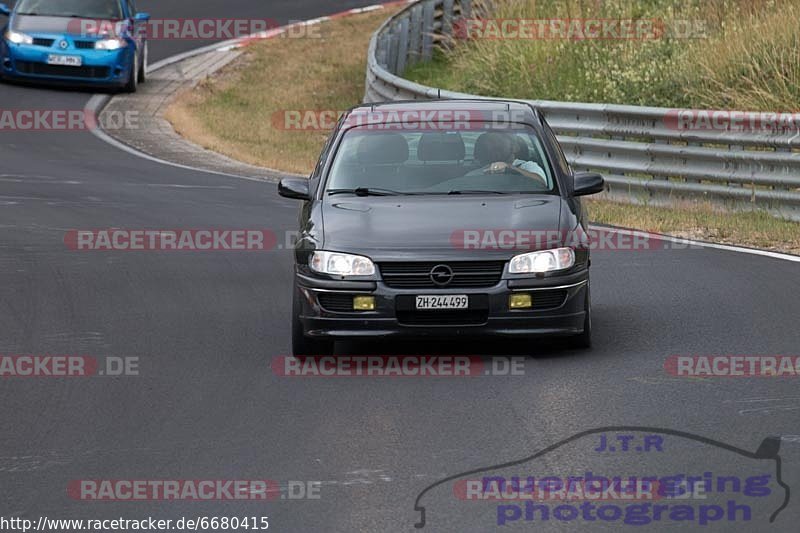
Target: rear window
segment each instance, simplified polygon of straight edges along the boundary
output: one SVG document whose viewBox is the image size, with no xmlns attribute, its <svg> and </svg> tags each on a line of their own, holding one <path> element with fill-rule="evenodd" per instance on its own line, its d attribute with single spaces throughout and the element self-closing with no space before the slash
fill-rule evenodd
<svg viewBox="0 0 800 533">
<path fill-rule="evenodd" d="M 404 129 L 355 127 L 345 133 L 330 171 L 326 187 L 327 191 L 358 188 L 381 189 L 406 194 L 445 194 L 463 191 L 484 191 L 492 193 L 557 193 L 556 184 L 541 141 L 534 130 L 528 126 L 517 125 L 493 128 L 485 124 L 476 124 L 469 128 L 439 129 L 435 131 L 413 131 Z"/>
</svg>

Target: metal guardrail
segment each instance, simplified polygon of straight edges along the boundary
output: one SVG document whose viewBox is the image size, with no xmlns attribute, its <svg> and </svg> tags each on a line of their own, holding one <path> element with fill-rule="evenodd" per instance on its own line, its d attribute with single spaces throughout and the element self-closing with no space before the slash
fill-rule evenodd
<svg viewBox="0 0 800 533">
<path fill-rule="evenodd" d="M 779 133 L 704 129 L 681 129 L 678 125 L 676 109 L 604 104 L 593 104 L 530 100 L 543 114 L 556 132 L 570 162 L 576 170 L 594 170 L 605 174 L 609 197 L 635 203 L 669 204 L 678 199 L 702 199 L 735 208 L 760 208 L 778 216 L 800 220 L 800 123 Z M 482 15 L 484 11 L 472 0 L 422 0 L 410 5 L 384 23 L 372 37 L 368 57 L 365 102 L 446 98 L 488 98 L 429 87 L 412 82 L 401 77 L 409 65 L 432 59 L 434 47 L 450 41 L 455 20 Z M 758 113 L 746 113 L 741 116 L 744 123 L 762 118 Z"/>
</svg>

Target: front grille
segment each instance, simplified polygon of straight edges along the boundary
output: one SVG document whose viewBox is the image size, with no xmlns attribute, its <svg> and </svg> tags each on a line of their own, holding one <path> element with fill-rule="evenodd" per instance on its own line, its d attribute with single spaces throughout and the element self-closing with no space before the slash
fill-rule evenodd
<svg viewBox="0 0 800 533">
<path fill-rule="evenodd" d="M 353 308 L 353 295 L 348 293 L 328 293 L 318 293 L 318 299 L 321 306 L 328 311 L 335 312 L 356 312 Z"/>
<path fill-rule="evenodd" d="M 556 290 L 532 291 L 532 309 L 537 310 L 555 309 L 562 306 L 566 300 L 568 291 L 563 289 Z"/>
<path fill-rule="evenodd" d="M 47 76 L 104 79 L 109 77 L 109 67 L 101 67 L 83 66 L 79 67 L 56 65 L 50 65 L 42 63 L 23 61 L 16 61 L 16 66 L 20 73 Z"/>
<path fill-rule="evenodd" d="M 74 44 L 77 49 L 94 49 L 95 47 L 95 41 L 75 41 Z"/>
<path fill-rule="evenodd" d="M 37 46 L 50 47 L 54 44 L 54 39 L 42 38 L 33 38 L 33 44 Z"/>
<path fill-rule="evenodd" d="M 447 310 L 425 311 L 401 311 L 397 310 L 397 320 L 401 325 L 440 326 L 472 326 L 485 324 L 488 320 L 488 310 Z"/>
<path fill-rule="evenodd" d="M 498 284 L 501 279 L 505 265 L 504 261 L 484 262 L 402 262 L 380 263 L 379 268 L 385 284 L 390 287 L 397 288 L 470 288 L 492 287 Z M 452 269 L 454 275 L 452 281 L 444 286 L 435 285 L 430 276 L 431 271 L 434 267 L 445 264 Z"/>
</svg>

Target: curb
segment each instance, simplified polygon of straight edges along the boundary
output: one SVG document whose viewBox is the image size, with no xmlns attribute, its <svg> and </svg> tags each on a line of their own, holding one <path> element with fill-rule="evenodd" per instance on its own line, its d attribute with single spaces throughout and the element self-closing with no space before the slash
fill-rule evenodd
<svg viewBox="0 0 800 533">
<path fill-rule="evenodd" d="M 133 140 L 98 127 L 90 130 L 100 140 L 132 155 L 157 163 L 183 169 L 257 181 L 275 181 L 283 177 L 307 177 L 302 175 L 294 174 L 243 163 L 213 151 L 199 146 L 181 137 L 159 113 L 175 94 L 185 90 L 215 72 L 218 68 L 211 71 L 199 72 L 195 78 L 186 80 L 165 99 L 162 94 L 145 94 L 151 82 L 140 87 L 140 93 L 124 95 L 94 94 L 83 108 L 87 114 L 98 117 L 119 99 L 127 99 L 135 101 L 139 107 L 156 111 L 145 113 L 146 126 L 145 134 L 161 141 L 154 143 L 162 147 L 144 150 L 134 144 Z M 147 73 L 151 79 L 162 74 L 164 70 L 170 67 L 180 68 L 182 63 L 201 56 L 220 53 L 233 55 L 225 64 L 237 56 L 236 50 L 260 41 L 274 38 L 295 28 L 316 25 L 328 21 L 411 3 L 415 0 L 400 0 L 345 11 L 305 21 L 297 22 L 263 32 L 216 43 L 168 57 L 148 66 Z M 175 155 L 181 151 L 192 155 L 190 164 Z M 201 164 L 195 163 L 199 157 Z"/>
<path fill-rule="evenodd" d="M 606 231 L 628 236 L 632 236 L 645 234 L 651 239 L 685 245 L 689 245 L 700 248 L 733 252 L 764 257 L 785 261 L 800 263 L 800 256 L 770 250 L 748 247 L 716 243 L 705 241 L 700 241 L 662 234 L 602 224 L 589 224 L 591 229 Z"/>
</svg>

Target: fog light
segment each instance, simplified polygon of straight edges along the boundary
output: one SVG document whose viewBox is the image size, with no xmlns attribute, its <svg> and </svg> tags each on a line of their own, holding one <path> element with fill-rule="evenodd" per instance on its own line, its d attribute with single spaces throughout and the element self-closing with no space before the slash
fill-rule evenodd
<svg viewBox="0 0 800 533">
<path fill-rule="evenodd" d="M 375 298 L 372 296 L 355 296 L 353 299 L 353 309 L 359 311 L 370 311 L 375 309 Z"/>
<path fill-rule="evenodd" d="M 509 309 L 523 309 L 532 307 L 532 298 L 531 294 L 527 293 L 519 293 L 515 294 L 512 294 L 509 299 Z"/>
</svg>

